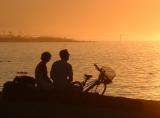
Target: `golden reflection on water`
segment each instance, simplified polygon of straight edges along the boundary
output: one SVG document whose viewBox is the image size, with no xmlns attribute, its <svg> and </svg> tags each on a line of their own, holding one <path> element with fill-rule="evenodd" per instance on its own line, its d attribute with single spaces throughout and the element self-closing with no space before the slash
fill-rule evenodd
<svg viewBox="0 0 160 118">
<path fill-rule="evenodd" d="M 1 53 L 0 62 L 1 60 L 0 67 L 0 81 L 1 87 L 4 82 L 8 80 L 12 80 L 18 71 L 25 71 L 29 73 L 29 75 L 34 76 L 34 70 L 37 63 L 39 62 L 41 53 L 44 51 L 50 51 L 52 55 L 52 59 L 48 64 L 48 69 L 49 71 L 51 66 L 54 61 L 59 59 L 58 51 L 64 48 L 67 48 L 71 54 L 69 62 L 72 64 L 74 72 L 74 80 L 83 80 L 83 74 L 91 74 L 95 77 L 97 76 L 97 72 L 93 66 L 93 63 L 97 63 L 100 65 L 107 65 L 111 67 L 115 70 L 117 75 L 115 79 L 113 80 L 113 84 L 109 85 L 107 91 L 107 95 L 119 96 L 135 98 L 147 99 L 156 100 L 160 100 L 160 43 L 150 42 L 120 42 L 122 43 L 116 42 L 92 42 L 88 43 L 83 42 L 79 43 L 0 43 L 0 55 Z"/>
</svg>

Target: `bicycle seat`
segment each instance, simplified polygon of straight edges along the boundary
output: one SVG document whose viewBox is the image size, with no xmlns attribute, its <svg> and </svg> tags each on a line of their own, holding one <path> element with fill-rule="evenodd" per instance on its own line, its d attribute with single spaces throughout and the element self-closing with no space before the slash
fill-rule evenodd
<svg viewBox="0 0 160 118">
<path fill-rule="evenodd" d="M 92 75 L 84 74 L 85 78 L 88 79 L 92 77 Z"/>
</svg>

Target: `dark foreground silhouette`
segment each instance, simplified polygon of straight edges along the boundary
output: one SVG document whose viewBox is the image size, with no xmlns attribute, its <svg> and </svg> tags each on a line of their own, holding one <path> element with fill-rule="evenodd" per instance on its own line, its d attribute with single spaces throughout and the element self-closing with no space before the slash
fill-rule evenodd
<svg viewBox="0 0 160 118">
<path fill-rule="evenodd" d="M 90 93 L 83 93 L 79 91 L 79 93 L 77 90 L 73 91 L 58 92 L 53 89 L 52 90 L 44 91 L 38 89 L 33 86 L 35 83 L 32 77 L 30 78 L 24 76 L 25 79 L 15 78 L 13 82 L 7 82 L 4 84 L 4 88 L 1 94 L 0 105 L 0 117 L 31 118 L 64 118 L 62 117 L 71 118 L 81 118 L 85 117 L 92 118 L 160 118 L 160 102 L 156 101 L 143 100 L 139 99 L 132 99 L 120 97 L 103 96 L 101 95 Z"/>
</svg>

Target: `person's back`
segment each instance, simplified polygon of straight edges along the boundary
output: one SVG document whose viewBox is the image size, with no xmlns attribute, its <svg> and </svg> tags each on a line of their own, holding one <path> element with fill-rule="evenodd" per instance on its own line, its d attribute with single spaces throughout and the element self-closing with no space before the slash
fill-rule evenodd
<svg viewBox="0 0 160 118">
<path fill-rule="evenodd" d="M 51 82 L 49 76 L 48 78 L 47 69 L 46 63 L 50 60 L 51 56 L 50 53 L 46 52 L 42 53 L 41 59 L 41 63 L 40 61 L 36 67 L 35 72 L 35 77 L 37 85 L 38 88 L 43 89 L 47 89 L 51 88 Z"/>
<path fill-rule="evenodd" d="M 68 54 L 67 50 L 63 50 L 59 52 L 61 53 L 60 54 L 61 60 L 54 62 L 51 69 L 51 78 L 52 78 L 55 89 L 60 90 L 62 91 L 66 89 L 71 81 L 72 81 L 73 77 L 72 66 L 67 62 L 69 58 L 69 52 Z"/>
</svg>

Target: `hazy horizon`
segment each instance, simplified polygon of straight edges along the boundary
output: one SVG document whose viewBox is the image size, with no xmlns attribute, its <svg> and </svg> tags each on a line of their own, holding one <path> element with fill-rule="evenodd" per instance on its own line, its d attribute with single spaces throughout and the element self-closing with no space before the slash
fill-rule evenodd
<svg viewBox="0 0 160 118">
<path fill-rule="evenodd" d="M 98 41 L 102 40 L 106 41 L 109 40 L 120 40 L 120 34 L 123 40 L 160 40 L 160 12 L 160 1 L 154 0 L 134 0 L 130 1 L 126 0 L 75 0 L 13 0 L 0 0 L 0 32 L 1 34 L 5 33 L 9 31 L 13 32 L 14 34 L 18 34 L 30 36 L 43 36 L 60 37 L 64 37 L 83 40 L 91 40 Z"/>
</svg>

